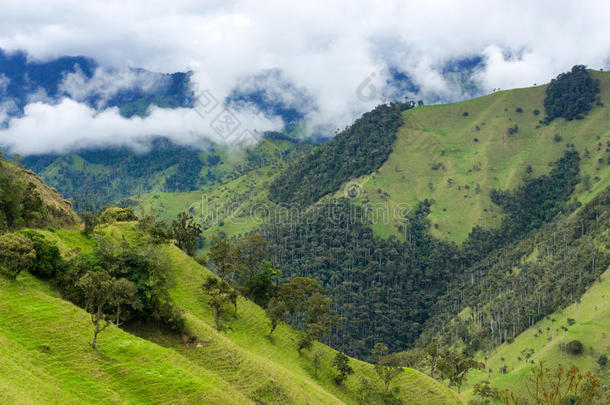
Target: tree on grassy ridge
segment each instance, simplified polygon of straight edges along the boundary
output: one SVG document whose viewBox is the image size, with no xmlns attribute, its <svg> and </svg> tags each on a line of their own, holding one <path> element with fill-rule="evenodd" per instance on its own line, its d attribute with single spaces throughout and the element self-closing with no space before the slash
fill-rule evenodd
<svg viewBox="0 0 610 405">
<path fill-rule="evenodd" d="M 355 372 L 349 364 L 349 358 L 345 354 L 341 352 L 337 352 L 333 360 L 332 365 L 336 368 L 339 373 L 334 379 L 335 383 L 338 385 L 342 385 L 349 375 L 353 374 Z"/>
<path fill-rule="evenodd" d="M 363 405 L 367 402 L 368 397 L 373 390 L 374 389 L 374 385 L 372 381 L 369 377 L 365 375 L 361 375 L 359 379 L 358 394 L 359 400 L 359 404 Z"/>
<path fill-rule="evenodd" d="M 202 290 L 208 296 L 207 301 L 212 309 L 215 323 L 217 330 L 221 331 L 226 329 L 223 324 L 224 312 L 224 305 L 227 303 L 233 303 L 234 307 L 234 317 L 237 313 L 237 299 L 238 295 L 237 291 L 224 280 L 214 277 L 208 277 L 202 285 Z"/>
<path fill-rule="evenodd" d="M 261 234 L 252 234 L 242 238 L 237 242 L 236 251 L 238 258 L 238 268 L 240 279 L 240 283 L 243 287 L 244 295 L 248 295 L 248 289 L 252 279 L 263 271 L 263 264 L 268 257 L 268 252 L 267 248 L 268 242 Z"/>
<path fill-rule="evenodd" d="M 115 314 L 115 325 L 120 326 L 121 325 L 120 321 L 122 313 L 123 306 L 128 305 L 137 310 L 141 309 L 142 305 L 141 301 L 139 300 L 137 288 L 134 283 L 124 278 L 113 280 L 111 303 L 116 307 Z"/>
<path fill-rule="evenodd" d="M 179 214 L 177 219 L 172 222 L 172 233 L 178 247 L 192 257 L 195 252 L 195 248 L 201 235 L 202 229 L 200 224 L 196 223 L 192 215 L 186 211 Z"/>
<path fill-rule="evenodd" d="M 97 341 L 98 334 L 105 330 L 111 323 L 104 311 L 105 307 L 111 304 L 113 282 L 107 271 L 88 271 L 79 281 L 77 285 L 83 289 L 85 300 L 85 308 L 90 314 L 94 329 L 92 341 L 90 345 L 99 352 Z"/>
<path fill-rule="evenodd" d="M 441 352 L 440 345 L 436 342 L 432 342 L 424 348 L 423 353 L 423 360 L 428 366 L 430 370 L 430 376 L 434 379 L 436 368 L 441 357 Z"/>
<path fill-rule="evenodd" d="M 234 245 L 228 239 L 225 234 L 212 236 L 211 241 L 211 246 L 208 255 L 209 261 L 213 266 L 213 268 L 218 276 L 226 280 L 231 273 L 235 273 L 238 268 L 237 263 L 237 253 Z"/>
<path fill-rule="evenodd" d="M 84 225 L 83 232 L 86 236 L 90 235 L 94 230 L 97 225 L 99 224 L 99 220 L 98 216 L 91 212 L 83 212 L 80 216 L 83 221 Z"/>
<path fill-rule="evenodd" d="M 438 365 L 438 368 L 444 378 L 449 379 L 449 386 L 457 386 L 458 392 L 459 393 L 468 373 L 472 369 L 484 369 L 484 363 L 478 362 L 471 358 L 458 353 L 459 352 L 449 352 L 443 356 Z"/>
<path fill-rule="evenodd" d="M 384 385 L 384 396 L 388 393 L 391 381 L 403 371 L 403 367 L 400 367 L 398 358 L 392 354 L 388 354 L 389 350 L 385 344 L 381 343 L 377 343 L 372 350 L 372 353 L 375 360 L 374 368 L 379 377 L 382 381 Z"/>
<path fill-rule="evenodd" d="M 324 356 L 324 352 L 318 347 L 316 347 L 311 353 L 312 365 L 314 369 L 314 377 L 317 377 L 319 369 L 320 369 L 322 361 Z"/>
<path fill-rule="evenodd" d="M 271 336 L 276 328 L 280 322 L 284 321 L 286 316 L 287 310 L 286 304 L 274 297 L 272 297 L 266 309 L 266 314 L 270 321 L 270 328 L 269 336 Z"/>
</svg>

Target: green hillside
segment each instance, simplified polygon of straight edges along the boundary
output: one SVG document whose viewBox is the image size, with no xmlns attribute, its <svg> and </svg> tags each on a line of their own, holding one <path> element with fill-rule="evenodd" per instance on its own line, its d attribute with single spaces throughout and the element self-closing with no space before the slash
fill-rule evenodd
<svg viewBox="0 0 610 405">
<path fill-rule="evenodd" d="M 127 197 L 152 192 L 171 192 L 190 191 L 225 183 L 258 168 L 283 162 L 292 159 L 313 147 L 309 144 L 298 142 L 287 136 L 272 136 L 276 133 L 269 133 L 255 146 L 235 151 L 219 145 L 210 145 L 203 151 L 193 147 L 177 145 L 165 139 L 154 139 L 148 150 L 134 151 L 127 148 L 118 148 L 106 150 L 85 150 L 63 155 L 37 155 L 25 157 L 25 166 L 35 171 L 48 184 L 56 188 L 71 200 L 78 211 L 96 211 L 110 203 L 131 204 Z"/>
<path fill-rule="evenodd" d="M 21 228 L 27 226 L 41 227 L 46 226 L 76 226 L 80 221 L 72 208 L 71 203 L 63 198 L 56 189 L 46 186 L 33 172 L 3 159 L 0 152 L 0 233 Z"/>
<path fill-rule="evenodd" d="M 309 351 L 299 355 L 296 349 L 297 332 L 285 326 L 280 326 L 271 340 L 268 336 L 268 322 L 263 310 L 249 301 L 240 298 L 238 305 L 238 318 L 229 322 L 230 329 L 224 333 L 216 332 L 210 308 L 205 302 L 200 286 L 204 277 L 212 274 L 174 246 L 162 246 L 163 254 L 169 259 L 176 278 L 176 286 L 170 293 L 184 313 L 190 333 L 196 336 L 196 340 L 185 343 L 181 337 L 143 324 L 130 325 L 128 333 L 113 327 L 99 335 L 101 356 L 88 346 L 91 336 L 91 325 L 88 314 L 81 309 L 61 299 L 51 287 L 27 274 L 23 274 L 15 281 L 0 280 L 0 339 L 3 348 L 0 352 L 0 402 L 21 403 L 278 403 L 358 403 L 358 375 L 367 375 L 380 386 L 371 365 L 352 359 L 356 374 L 350 377 L 344 387 L 339 387 L 332 382 L 335 372 L 331 370 L 330 362 L 335 352 L 324 345 L 315 344 L 323 353 L 322 367 L 315 378 Z M 438 404 L 443 403 L 463 403 L 459 396 L 436 381 L 414 370 L 406 370 L 393 385 L 400 388 L 399 397 L 406 403 Z M 49 241 L 56 242 L 65 256 L 91 249 L 94 242 L 77 231 L 62 230 L 53 232 L 41 231 Z M 127 242 L 136 247 L 145 243 L 132 222 L 105 226 L 96 232 L 100 237 Z"/>
<path fill-rule="evenodd" d="M 402 112 L 403 124 L 398 133 L 389 157 L 382 166 L 371 174 L 352 179 L 334 193 L 335 197 L 348 196 L 355 203 L 372 208 L 372 229 L 383 238 L 393 235 L 404 239 L 402 219 L 405 214 L 413 211 L 419 202 L 427 198 L 434 201 L 429 218 L 432 222 L 431 234 L 438 238 L 462 242 L 476 224 L 491 229 L 501 222 L 503 213 L 489 199 L 491 189 L 514 189 L 526 176 L 533 178 L 549 172 L 551 163 L 559 159 L 568 147 L 579 151 L 581 158 L 581 183 L 576 194 L 578 200 L 585 203 L 610 184 L 610 110 L 596 105 L 584 120 L 557 119 L 543 126 L 545 86 L 503 91 L 458 103 L 415 107 Z M 199 211 L 202 196 L 225 206 L 232 207 L 236 198 L 262 202 L 271 207 L 276 206 L 268 198 L 267 185 L 277 177 L 278 168 L 267 168 L 226 184 L 216 185 L 189 193 L 152 193 L 132 198 L 141 208 L 153 207 L 158 215 L 168 220 L 174 218 L 180 211 L 191 208 Z M 610 103 L 610 72 L 590 71 L 591 75 L 600 81 L 602 104 Z M 246 194 L 238 185 L 247 183 L 249 187 Z M 519 129 L 514 133 L 508 133 L 516 124 Z M 240 196 L 226 196 L 227 190 Z M 247 217 L 246 209 L 239 214 Z M 230 226 L 225 232 L 234 233 Z M 214 223 L 222 220 L 221 214 Z"/>
<path fill-rule="evenodd" d="M 470 283 L 483 279 L 476 274 L 489 271 L 487 255 L 494 253 L 493 261 L 513 260 L 505 254 L 511 243 L 528 244 L 528 233 L 533 229 L 527 219 L 518 223 L 521 228 L 499 228 L 504 219 L 504 209 L 490 201 L 491 190 L 522 191 L 510 198 L 522 199 L 509 218 L 512 222 L 526 212 L 536 227 L 553 220 L 555 215 L 575 209 L 574 201 L 585 204 L 608 187 L 610 180 L 610 116 L 604 104 L 610 93 L 610 73 L 590 72 L 601 83 L 600 100 L 586 117 L 569 121 L 559 117 L 546 126 L 544 107 L 546 86 L 506 91 L 459 103 L 425 107 L 395 104 L 368 113 L 334 139 L 280 171 L 271 170 L 259 178 L 243 177 L 223 186 L 207 189 L 203 193 L 221 206 L 230 207 L 233 200 L 245 208 L 262 205 L 272 208 L 268 217 L 250 216 L 247 209 L 229 220 L 204 221 L 207 237 L 220 229 L 233 236 L 255 228 L 270 241 L 271 258 L 287 277 L 304 275 L 315 278 L 323 284 L 344 319 L 344 327 L 332 335 L 332 346 L 355 356 L 366 357 L 375 341 L 384 340 L 394 351 L 413 346 L 429 319 L 441 314 L 449 319 L 462 309 L 465 290 L 476 299 Z M 163 217 L 191 207 L 196 214 L 201 195 L 162 194 L 147 198 Z M 385 128 L 369 135 L 384 145 L 393 137 L 397 113 L 403 123 L 385 160 L 385 146 L 376 150 L 371 158 L 358 146 L 372 124 Z M 276 201 L 280 210 L 297 205 L 300 222 L 279 222 Z M 517 291 L 504 276 L 505 268 L 499 266 L 490 283 Z M 336 178 L 349 179 L 340 189 L 322 199 L 323 204 L 310 206 L 307 202 L 330 189 L 339 188 Z M 580 173 L 554 170 L 566 156 L 570 156 Z M 483 230 L 462 248 L 452 242 L 463 242 L 476 224 Z M 345 154 L 347 149 L 355 155 L 339 163 L 332 160 L 333 153 Z M 573 255 L 573 265 L 587 267 L 585 259 Z M 577 296 L 589 285 L 580 278 Z M 372 173 L 355 179 L 349 177 L 368 169 Z M 354 203 L 363 208 L 362 219 L 352 208 Z M 559 303 L 554 301 L 544 311 L 553 311 Z M 404 223 L 418 224 L 413 232 Z M 565 291 L 552 292 L 565 299 Z M 512 332 L 523 330 L 523 325 L 515 326 Z M 562 282 L 574 282 L 564 274 Z M 554 181 L 543 180 L 549 172 Z M 556 192 L 561 189 L 567 192 L 560 197 Z M 237 227 L 231 219 L 242 221 Z M 540 190 L 555 190 L 545 195 Z M 485 297 L 496 304 L 496 298 Z"/>
<path fill-rule="evenodd" d="M 267 166 L 249 172 L 241 177 L 218 186 L 209 187 L 190 192 L 168 193 L 149 193 L 131 197 L 131 205 L 139 214 L 153 213 L 163 220 L 169 223 L 176 218 L 180 212 L 187 211 L 191 212 L 196 220 L 202 224 L 204 230 L 203 235 L 207 237 L 221 231 L 231 235 L 242 234 L 258 227 L 264 220 L 266 209 L 276 205 L 267 200 L 266 188 L 278 170 L 277 166 Z"/>
<path fill-rule="evenodd" d="M 484 358 L 480 356 L 486 362 L 486 372 L 473 371 L 469 380 L 469 388 L 464 395 L 472 395 L 472 386 L 479 381 L 492 378 L 494 386 L 500 388 L 523 389 L 526 376 L 531 368 L 532 363 L 542 361 L 548 365 L 554 366 L 561 365 L 565 366 L 576 365 L 582 371 L 591 371 L 597 375 L 604 386 L 610 385 L 610 367 L 601 368 L 597 362 L 599 355 L 610 353 L 610 307 L 607 302 L 610 297 L 610 268 L 591 287 L 581 298 L 580 301 L 553 313 L 523 332 L 509 344 L 505 343 Z M 567 352 L 564 345 L 574 340 L 582 341 L 585 351 L 580 355 L 574 355 Z M 507 373 L 503 375 L 500 371 L 506 365 Z M 574 323 L 570 324 L 567 319 L 572 319 Z"/>
<path fill-rule="evenodd" d="M 419 200 L 434 199 L 430 215 L 433 236 L 460 242 L 464 240 L 474 225 L 492 227 L 499 224 L 502 214 L 489 200 L 490 189 L 511 189 L 519 185 L 531 165 L 531 178 L 550 171 L 549 164 L 560 158 L 569 143 L 580 153 L 582 183 L 577 193 L 578 201 L 585 202 L 610 184 L 610 109 L 596 105 L 584 120 L 555 119 L 548 126 L 538 123 L 544 116 L 544 102 L 546 85 L 534 87 L 497 92 L 486 96 L 458 103 L 418 107 L 403 112 L 404 125 L 399 131 L 393 150 L 388 159 L 376 172 L 353 180 L 347 184 L 350 188 L 358 187 L 357 203 L 368 203 L 379 213 L 373 227 L 376 233 L 385 237 L 390 235 L 405 236 L 398 230 L 400 214 L 413 209 Z M 602 103 L 610 104 L 610 72 L 590 71 L 591 75 L 600 81 Z M 509 129 L 518 126 L 517 132 L 509 135 Z M 345 187 L 335 195 L 344 196 Z"/>
</svg>

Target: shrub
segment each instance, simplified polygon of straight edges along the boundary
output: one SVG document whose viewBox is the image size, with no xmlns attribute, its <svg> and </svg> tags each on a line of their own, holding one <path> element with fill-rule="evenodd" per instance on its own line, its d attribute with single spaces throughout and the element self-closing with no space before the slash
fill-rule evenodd
<svg viewBox="0 0 610 405">
<path fill-rule="evenodd" d="M 36 256 L 29 271 L 32 274 L 40 278 L 47 279 L 54 277 L 58 271 L 62 268 L 63 262 L 58 247 L 54 244 L 47 242 L 42 234 L 31 230 L 22 231 L 22 234 L 31 240 Z"/>
<path fill-rule="evenodd" d="M 512 127 L 508 128 L 508 134 L 511 135 L 512 135 L 518 132 L 519 129 L 517 124 L 516 124 Z"/>
<path fill-rule="evenodd" d="M 464 111 L 462 115 L 465 117 L 469 116 L 469 113 L 465 111 L 465 113 Z"/>
<path fill-rule="evenodd" d="M 583 353 L 584 348 L 583 344 L 579 341 L 577 340 L 573 340 L 566 345 L 566 350 L 571 354 L 575 355 L 579 355 Z"/>
<path fill-rule="evenodd" d="M 604 354 L 603 354 L 598 358 L 597 362 L 599 366 L 603 368 L 607 365 L 607 360 L 608 362 L 607 356 Z"/>
<path fill-rule="evenodd" d="M 520 107 L 517 107 L 515 111 L 518 113 L 522 113 L 523 111 L 524 110 Z"/>
<path fill-rule="evenodd" d="M 567 318 L 567 322 L 569 326 L 571 326 L 575 324 L 575 319 L 571 318 Z"/>
<path fill-rule="evenodd" d="M 561 142 L 562 141 L 562 137 L 558 134 L 555 134 L 553 138 L 553 140 L 557 143 Z"/>
<path fill-rule="evenodd" d="M 22 270 L 30 270 L 36 256 L 31 240 L 24 236 L 19 234 L 7 234 L 0 237 L 0 269 L 5 275 L 14 280 Z"/>
<path fill-rule="evenodd" d="M 132 209 L 128 208 L 110 207 L 105 209 L 100 216 L 100 222 L 105 223 L 121 222 L 134 221 L 139 219 L 135 214 Z"/>
</svg>

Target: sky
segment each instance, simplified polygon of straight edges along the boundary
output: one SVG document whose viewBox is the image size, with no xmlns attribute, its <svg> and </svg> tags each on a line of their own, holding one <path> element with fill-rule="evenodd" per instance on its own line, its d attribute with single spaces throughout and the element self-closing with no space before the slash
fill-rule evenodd
<svg viewBox="0 0 610 405">
<path fill-rule="evenodd" d="M 222 101 L 240 83 L 265 70 L 275 69 L 282 72 L 282 77 L 308 96 L 307 118 L 311 128 L 341 128 L 383 100 L 391 68 L 407 74 L 419 90 L 418 96 L 426 101 L 459 100 L 470 96 L 443 72 L 443 66 L 452 61 L 481 56 L 483 63 L 472 72 L 471 78 L 481 93 L 544 83 L 575 64 L 584 64 L 593 69 L 610 68 L 610 1 L 412 1 L 408 0 L 290 1 L 245 0 L 199 1 L 184 0 L 144 1 L 21 0 L 0 2 L 0 47 L 6 51 L 24 50 L 32 60 L 47 60 L 67 55 L 93 57 L 103 68 L 94 83 L 78 83 L 78 77 L 66 78 L 66 82 L 82 99 L 89 88 L 127 85 L 138 80 L 125 73 L 129 68 L 138 67 L 157 72 L 193 71 L 194 93 Z M 127 119 L 121 117 L 116 109 L 97 110 L 80 103 L 78 97 L 50 103 L 39 97 L 31 100 L 22 117 L 11 119 L 7 128 L 0 131 L 0 142 L 23 154 L 51 151 L 62 152 L 85 145 L 129 144 L 153 135 L 162 135 L 186 144 L 197 144 L 204 140 L 226 142 L 227 135 L 214 130 L 211 117 L 183 109 L 171 111 L 154 110 L 147 118 Z M 231 112 L 243 131 L 281 129 L 282 122 L 253 110 Z M 6 117 L 6 109 L 0 100 L 0 118 Z M 103 76 L 105 71 L 118 72 L 116 78 Z M 271 94 L 282 94 L 280 84 Z M 0 94 L 4 84 L 0 75 Z M 298 97 L 289 102 L 299 104 Z"/>
</svg>

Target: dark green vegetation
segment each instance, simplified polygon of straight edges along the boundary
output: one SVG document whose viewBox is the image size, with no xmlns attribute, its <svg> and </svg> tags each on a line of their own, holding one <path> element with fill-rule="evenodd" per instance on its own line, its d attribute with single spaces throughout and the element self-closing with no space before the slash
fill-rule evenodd
<svg viewBox="0 0 610 405">
<path fill-rule="evenodd" d="M 161 191 L 173 192 L 180 191 L 190 191 L 206 186 L 223 184 L 252 170 L 264 166 L 291 160 L 300 154 L 312 148 L 309 144 L 297 142 L 288 136 L 273 140 L 265 139 L 254 148 L 233 153 L 219 146 L 211 146 L 208 150 L 203 152 L 193 147 L 177 145 L 166 139 L 155 139 L 148 151 L 136 152 L 126 148 L 119 148 L 107 150 L 87 150 L 67 155 L 47 155 L 29 156 L 24 159 L 24 164 L 42 177 L 46 183 L 57 188 L 61 193 L 69 197 L 77 211 L 97 211 L 110 203 L 128 205 L 132 202 L 127 197 L 148 192 Z"/>
<path fill-rule="evenodd" d="M 573 215 L 568 212 L 517 242 L 508 244 L 467 269 L 447 286 L 449 293 L 438 298 L 437 316 L 429 320 L 425 335 L 428 340 L 435 331 L 441 333 L 444 344 L 463 342 L 468 352 L 473 353 L 481 349 L 488 350 L 499 344 L 512 341 L 517 335 L 556 310 L 577 301 L 587 289 L 610 265 L 610 257 L 607 246 L 598 242 L 610 225 L 610 187 Z M 469 315 L 462 318 L 455 316 L 465 307 L 469 308 Z"/>
<path fill-rule="evenodd" d="M 299 160 L 281 173 L 279 177 L 270 185 L 270 199 L 278 203 L 296 203 L 304 207 L 308 206 L 327 194 L 337 191 L 343 183 L 352 178 L 371 173 L 382 165 L 392 151 L 392 146 L 396 138 L 396 133 L 402 124 L 401 112 L 414 107 L 414 103 L 406 103 L 382 104 L 370 112 L 366 113 L 349 127 L 335 136 L 330 142 L 317 148 L 312 152 Z"/>
<path fill-rule="evenodd" d="M 600 92 L 599 80 L 593 79 L 583 65 L 577 65 L 572 68 L 570 72 L 563 73 L 551 81 L 547 89 L 544 104 L 547 116 L 545 122 L 549 122 L 556 118 L 562 117 L 569 120 L 576 119 L 583 119 L 586 114 L 590 111 L 594 102 L 596 101 L 601 104 L 597 94 Z"/>
<path fill-rule="evenodd" d="M 286 277 L 303 276 L 316 278 L 324 285 L 343 319 L 342 327 L 335 330 L 328 341 L 332 346 L 353 355 L 365 357 L 376 342 L 385 341 L 393 352 L 413 344 L 420 335 L 427 320 L 436 313 L 446 311 L 446 305 L 436 305 L 454 279 L 463 284 L 471 275 L 465 271 L 492 252 L 552 219 L 566 206 L 566 202 L 577 182 L 579 158 L 576 152 L 568 151 L 556 164 L 548 175 L 526 180 L 517 190 L 510 192 L 492 191 L 492 200 L 506 212 L 505 218 L 499 228 L 488 230 L 476 227 L 460 249 L 456 244 L 435 239 L 429 233 L 430 202 L 426 200 L 403 218 L 405 241 L 394 238 L 384 239 L 375 235 L 368 225 L 374 220 L 375 212 L 351 204 L 348 199 L 330 199 L 315 206 L 296 221 L 269 224 L 260 229 L 269 241 L 273 263 L 282 269 Z"/>
<path fill-rule="evenodd" d="M 210 295 L 210 305 L 214 307 L 215 319 L 217 330 L 225 329 L 221 322 L 223 301 L 231 301 L 234 306 L 234 316 L 237 316 L 236 296 L 238 290 L 246 297 L 265 309 L 270 322 L 269 336 L 271 336 L 279 323 L 284 322 L 306 331 L 297 343 L 297 349 L 300 354 L 303 349 L 310 349 L 315 341 L 319 341 L 328 335 L 332 327 L 337 325 L 337 317 L 334 312 L 331 299 L 324 295 L 325 291 L 318 281 L 305 277 L 295 277 L 282 283 L 275 282 L 282 276 L 282 271 L 276 268 L 269 262 L 268 241 L 258 234 L 251 234 L 233 244 L 223 235 L 217 235 L 213 237 L 207 261 L 221 278 L 220 282 L 208 278 L 201 288 Z"/>
</svg>

